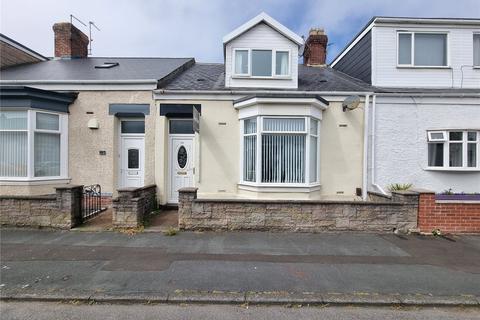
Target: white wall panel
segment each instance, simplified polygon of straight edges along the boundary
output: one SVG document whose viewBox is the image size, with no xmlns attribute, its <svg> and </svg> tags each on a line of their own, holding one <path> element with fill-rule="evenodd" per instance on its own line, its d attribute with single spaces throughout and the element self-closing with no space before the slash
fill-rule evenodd
<svg viewBox="0 0 480 320">
<path fill-rule="evenodd" d="M 411 97 L 399 98 L 378 97 L 376 105 L 375 130 L 375 182 L 385 190 L 390 183 L 412 183 L 416 187 L 425 188 L 440 192 L 450 188 L 456 192 L 480 192 L 480 172 L 431 171 L 425 170 L 427 163 L 427 130 L 444 129 L 475 129 L 480 130 L 480 98 L 415 98 Z M 371 164 L 371 154 L 369 164 Z M 371 183 L 371 173 L 369 177 Z"/>
<path fill-rule="evenodd" d="M 475 29 L 471 28 L 435 27 L 408 27 L 376 26 L 373 29 L 372 46 L 373 53 L 372 66 L 374 75 L 372 84 L 376 86 L 387 87 L 414 87 L 471 88 L 480 88 L 480 69 L 473 68 L 473 32 L 480 32 L 480 28 Z M 448 39 L 450 68 L 397 68 L 397 30 L 422 31 L 446 31 L 448 34 Z"/>
</svg>

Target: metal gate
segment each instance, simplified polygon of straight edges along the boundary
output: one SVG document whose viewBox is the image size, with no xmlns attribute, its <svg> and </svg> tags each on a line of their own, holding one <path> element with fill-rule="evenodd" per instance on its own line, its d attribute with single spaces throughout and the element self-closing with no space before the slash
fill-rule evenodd
<svg viewBox="0 0 480 320">
<path fill-rule="evenodd" d="M 104 210 L 102 207 L 101 198 L 101 187 L 98 183 L 94 185 L 84 186 L 83 190 L 82 211 L 82 221 L 84 221 L 95 216 L 97 214 Z"/>
</svg>

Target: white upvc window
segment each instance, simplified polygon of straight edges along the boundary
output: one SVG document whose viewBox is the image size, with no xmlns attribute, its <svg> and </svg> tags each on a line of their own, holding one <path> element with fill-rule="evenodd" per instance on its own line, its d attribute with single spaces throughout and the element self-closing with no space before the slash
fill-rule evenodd
<svg viewBox="0 0 480 320">
<path fill-rule="evenodd" d="M 68 123 L 67 115 L 48 111 L 32 110 L 23 109 L 25 110 L 2 110 L 0 113 L 0 180 L 20 181 L 37 180 L 43 180 L 67 178 L 67 137 Z"/>
<path fill-rule="evenodd" d="M 473 36 L 473 66 L 476 68 L 480 68 L 480 33 L 474 33 Z"/>
<path fill-rule="evenodd" d="M 480 169 L 480 162 L 478 157 L 480 150 L 480 131 L 470 130 L 452 130 L 448 131 L 431 131 L 427 132 L 428 144 L 428 168 L 435 169 L 458 170 L 465 170 Z"/>
<path fill-rule="evenodd" d="M 243 171 L 241 183 L 262 186 L 296 186 L 305 187 L 319 184 L 319 120 L 311 117 L 290 117 L 268 116 L 258 116 L 242 120 Z"/>
<path fill-rule="evenodd" d="M 399 31 L 397 34 L 397 67 L 423 67 L 427 68 L 432 67 L 448 67 L 449 63 L 448 33 L 444 32 L 427 32 Z"/>
<path fill-rule="evenodd" d="M 287 78 L 291 76 L 291 55 L 290 50 L 279 50 L 259 48 L 251 48 L 247 49 L 243 48 L 233 49 L 233 71 L 232 69 L 233 76 L 240 77 L 263 78 Z"/>
</svg>

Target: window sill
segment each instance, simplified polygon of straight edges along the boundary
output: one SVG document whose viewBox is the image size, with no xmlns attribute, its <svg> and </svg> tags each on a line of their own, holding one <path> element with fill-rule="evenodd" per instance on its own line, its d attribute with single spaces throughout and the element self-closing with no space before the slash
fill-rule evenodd
<svg viewBox="0 0 480 320">
<path fill-rule="evenodd" d="M 257 192 L 265 192 L 288 193 L 307 193 L 320 190 L 321 184 L 318 183 L 309 185 L 301 184 L 259 184 L 244 182 L 240 182 L 242 183 L 238 183 L 238 189 L 243 190 Z"/>
<path fill-rule="evenodd" d="M 407 66 L 397 65 L 397 69 L 452 69 L 452 67 L 450 66 Z"/>
<path fill-rule="evenodd" d="M 456 168 L 452 168 L 448 167 L 449 168 L 441 167 L 427 167 L 423 170 L 428 171 L 434 171 L 453 172 L 480 172 L 480 168 L 476 167 L 468 168 L 459 168 L 461 167 Z"/>
<path fill-rule="evenodd" d="M 232 75 L 231 78 L 234 79 L 246 79 L 265 80 L 292 80 L 292 78 L 289 74 L 289 76 L 258 76 L 240 75 Z"/>
<path fill-rule="evenodd" d="M 72 178 L 63 178 L 57 177 L 59 178 L 29 178 L 31 179 L 26 178 L 20 179 L 22 178 L 0 178 L 0 185 L 5 186 L 10 186 L 8 185 L 17 186 L 23 186 L 38 185 L 59 184 L 63 184 L 70 183 L 71 179 Z"/>
</svg>

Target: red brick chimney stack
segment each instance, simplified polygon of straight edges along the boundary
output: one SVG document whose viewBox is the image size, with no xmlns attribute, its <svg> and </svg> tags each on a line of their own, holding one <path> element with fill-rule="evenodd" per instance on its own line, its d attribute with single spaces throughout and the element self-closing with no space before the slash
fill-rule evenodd
<svg viewBox="0 0 480 320">
<path fill-rule="evenodd" d="M 309 35 L 305 43 L 304 58 L 304 65 L 313 66 L 326 66 L 326 58 L 327 50 L 328 38 L 323 29 L 316 28 L 312 28 L 309 33 Z"/>
<path fill-rule="evenodd" d="M 70 23 L 66 22 L 62 22 L 60 23 L 56 23 L 53 25 L 53 29 L 55 36 L 55 58 L 65 58 L 69 59 L 74 58 L 86 58 L 88 55 L 88 48 L 89 40 L 87 36 L 80 30 Z"/>
</svg>

